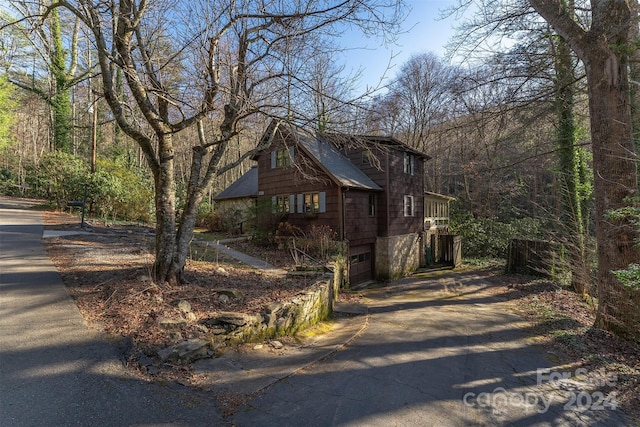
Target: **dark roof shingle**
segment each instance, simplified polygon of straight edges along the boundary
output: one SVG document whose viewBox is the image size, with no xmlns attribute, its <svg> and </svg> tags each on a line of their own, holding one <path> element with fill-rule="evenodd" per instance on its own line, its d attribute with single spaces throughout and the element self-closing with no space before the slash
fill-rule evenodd
<svg viewBox="0 0 640 427">
<path fill-rule="evenodd" d="M 341 187 L 356 188 L 370 190 L 381 190 L 382 188 L 372 180 L 363 172 L 359 169 L 345 156 L 336 149 L 330 142 L 323 138 L 297 134 L 297 139 L 299 144 L 309 156 L 311 156 Z"/>
<path fill-rule="evenodd" d="M 223 200 L 235 199 L 251 197 L 257 197 L 258 193 L 258 170 L 257 166 L 253 166 L 252 168 L 215 197 L 213 199 L 218 201 Z"/>
</svg>

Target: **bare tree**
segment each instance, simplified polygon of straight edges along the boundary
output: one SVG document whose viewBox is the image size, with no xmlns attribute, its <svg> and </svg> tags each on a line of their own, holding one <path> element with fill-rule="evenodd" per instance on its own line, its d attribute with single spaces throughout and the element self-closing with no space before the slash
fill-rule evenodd
<svg viewBox="0 0 640 427">
<path fill-rule="evenodd" d="M 521 126 L 536 126 L 540 131 L 546 119 L 547 151 L 554 150 L 553 170 L 557 181 L 552 196 L 563 203 L 542 207 L 549 210 L 543 218 L 547 220 L 558 215 L 562 219 L 551 225 L 554 230 L 562 230 L 555 236 L 566 239 L 572 255 L 572 279 L 577 291 L 590 293 L 586 285 L 589 272 L 585 245 L 587 234 L 588 209 L 591 192 L 591 180 L 588 174 L 580 173 L 586 170 L 584 150 L 580 140 L 580 111 L 585 108 L 583 90 L 584 72 L 568 46 L 530 6 L 526 1 L 506 0 L 497 4 L 482 4 L 478 6 L 482 11 L 461 26 L 461 31 L 456 38 L 459 50 L 471 58 L 476 50 L 481 50 L 492 71 L 479 81 L 477 85 L 489 85 L 497 87 L 501 93 L 496 99 L 502 110 L 513 117 L 521 116 L 524 111 L 535 114 L 536 122 L 522 121 Z M 565 4 L 575 18 L 582 17 L 575 12 L 572 0 Z M 527 145 L 529 140 L 514 141 L 517 146 Z M 530 153 L 520 151 L 522 156 L 529 157 Z M 556 208 L 559 213 L 550 215 Z"/>
<path fill-rule="evenodd" d="M 637 304 L 640 299 L 633 291 L 624 289 L 612 272 L 626 267 L 640 258 L 640 249 L 635 244 L 638 232 L 629 221 L 611 219 L 608 212 L 628 205 L 628 198 L 637 195 L 638 186 L 636 165 L 637 159 L 633 140 L 630 98 L 629 59 L 637 48 L 632 35 L 637 34 L 638 18 L 633 12 L 637 6 L 637 1 L 607 0 L 591 2 L 590 20 L 585 23 L 576 20 L 561 0 L 529 0 L 531 4 L 571 47 L 584 64 L 588 82 L 593 162 L 595 182 L 596 236 L 598 248 L 598 305 L 597 326 L 624 334 L 640 336 L 640 316 Z"/>
<path fill-rule="evenodd" d="M 154 275 L 157 282 L 183 283 L 183 272 L 199 204 L 216 176 L 250 156 L 253 152 L 246 152 L 235 162 L 222 167 L 220 161 L 233 139 L 243 131 L 242 122 L 255 114 L 288 115 L 286 105 L 271 100 L 286 98 L 286 83 L 290 74 L 285 62 L 288 55 L 305 55 L 308 45 L 300 43 L 297 51 L 288 50 L 285 45 L 293 40 L 303 41 L 314 33 L 326 41 L 336 25 L 358 25 L 366 31 L 395 31 L 400 11 L 396 2 L 389 0 L 344 0 L 336 3 L 322 0 L 288 1 L 178 1 L 114 0 L 96 3 L 85 0 L 54 2 L 43 11 L 42 18 L 47 19 L 55 8 L 63 8 L 71 12 L 90 30 L 102 78 L 103 95 L 119 127 L 141 147 L 155 181 L 156 241 Z M 192 154 L 184 207 L 178 218 L 176 208 L 175 134 L 197 126 L 197 138 L 192 141 Z M 132 102 L 125 102 L 116 88 L 117 69 L 121 71 Z M 215 132 L 206 134 L 204 120 L 217 120 Z"/>
<path fill-rule="evenodd" d="M 19 18 L 16 22 L 7 17 L 3 19 L 3 24 L 8 23 L 15 34 L 30 42 L 22 49 L 21 56 L 7 71 L 11 82 L 21 88 L 37 95 L 47 103 L 51 110 L 51 140 L 53 149 L 70 152 L 73 135 L 71 93 L 72 88 L 87 77 L 90 71 L 79 63 L 79 21 L 68 14 L 62 15 L 58 9 L 51 9 L 47 21 L 43 22 L 40 18 L 48 6 L 46 1 L 28 2 L 10 0 L 9 5 Z"/>
<path fill-rule="evenodd" d="M 433 53 L 422 53 L 411 57 L 402 67 L 390 86 L 390 91 L 394 97 L 398 97 L 401 103 L 400 110 L 403 114 L 403 134 L 405 142 L 412 146 L 423 150 L 427 150 L 426 144 L 429 130 L 447 117 L 447 105 L 451 95 L 451 83 L 452 67 L 448 66 Z"/>
<path fill-rule="evenodd" d="M 431 156 L 430 161 L 425 165 L 427 185 L 431 190 L 439 191 L 442 159 L 443 141 L 437 138 L 430 138 L 432 130 L 451 117 L 452 105 L 452 95 L 454 68 L 446 64 L 433 53 L 421 53 L 413 56 L 404 64 L 388 86 L 388 92 L 375 98 L 370 102 L 369 113 L 369 130 L 395 136 L 413 147 L 423 151 Z"/>
<path fill-rule="evenodd" d="M 637 1 L 606 0 L 593 2 L 566 0 L 506 0 L 497 4 L 480 2 L 481 13 L 476 14 L 463 29 L 465 36 L 455 39 L 454 48 L 469 58 L 486 57 L 486 53 L 513 52 L 504 48 L 517 42 L 524 47 L 521 51 L 529 56 L 531 64 L 539 64 L 540 55 L 531 55 L 546 37 L 556 38 L 544 27 L 549 25 L 571 49 L 580 61 L 576 68 L 562 44 L 552 44 L 555 51 L 555 68 L 545 65 L 549 60 L 540 63 L 542 73 L 533 74 L 524 67 L 513 88 L 514 100 L 536 100 L 555 99 L 558 129 L 564 125 L 564 132 L 574 132 L 571 114 L 572 94 L 567 92 L 580 75 L 573 75 L 574 70 L 584 71 L 587 82 L 595 183 L 596 236 L 598 251 L 598 275 L 597 280 L 599 301 L 597 326 L 623 333 L 640 334 L 640 313 L 637 294 L 622 287 L 615 278 L 612 272 L 640 259 L 640 251 L 634 244 L 636 233 L 630 222 L 612 220 L 608 213 L 628 204 L 627 198 L 637 193 L 636 152 L 633 144 L 629 78 L 630 58 L 637 57 L 637 34 L 638 28 Z M 564 207 L 573 210 L 577 227 L 571 227 L 579 232 L 579 206 L 575 202 L 578 174 L 574 157 L 562 163 L 563 173 L 574 174 L 565 185 L 567 200 Z M 558 132 L 560 154 L 575 156 L 576 141 Z M 544 82 L 546 72 L 550 76 L 549 85 Z M 459 7 L 463 7 L 470 2 L 460 2 Z M 546 86 L 553 91 L 539 91 Z M 523 91 L 524 84 L 531 89 Z"/>
</svg>

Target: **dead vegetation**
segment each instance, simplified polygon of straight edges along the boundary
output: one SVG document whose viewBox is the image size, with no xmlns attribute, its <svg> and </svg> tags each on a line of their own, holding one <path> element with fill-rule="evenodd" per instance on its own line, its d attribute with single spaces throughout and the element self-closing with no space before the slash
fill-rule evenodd
<svg viewBox="0 0 640 427">
<path fill-rule="evenodd" d="M 91 233 L 44 239 L 46 249 L 81 312 L 90 325 L 113 336 L 127 338 L 130 353 L 151 356 L 160 348 L 179 340 L 204 337 L 198 321 L 218 312 L 227 311 L 255 314 L 271 303 L 287 301 L 308 288 L 314 281 L 314 277 L 279 277 L 265 275 L 213 250 L 202 251 L 197 255 L 201 260 L 189 260 L 185 274 L 187 284 L 175 287 L 153 283 L 151 279 L 151 266 L 153 259 L 153 237 L 150 229 L 138 226 L 106 226 L 95 223 L 89 228 Z M 68 214 L 45 212 L 46 228 L 52 230 L 80 230 L 78 219 Z M 178 329 L 164 329 L 157 324 L 161 318 L 180 318 L 182 314 L 177 306 L 179 301 L 187 301 L 195 318 Z M 289 267 L 291 257 L 276 250 L 263 250 L 262 254 L 279 267 Z M 235 290 L 242 298 L 220 298 L 220 290 Z"/>
</svg>

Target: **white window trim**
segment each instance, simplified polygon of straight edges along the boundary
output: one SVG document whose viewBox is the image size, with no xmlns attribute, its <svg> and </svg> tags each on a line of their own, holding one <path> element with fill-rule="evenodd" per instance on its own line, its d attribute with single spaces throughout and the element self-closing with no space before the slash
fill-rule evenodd
<svg viewBox="0 0 640 427">
<path fill-rule="evenodd" d="M 405 174 L 409 174 L 413 176 L 415 172 L 415 155 L 411 154 L 407 152 L 403 152 L 403 171 Z"/>
<path fill-rule="evenodd" d="M 367 207 L 368 212 L 367 212 L 369 217 L 374 217 L 376 216 L 377 206 L 376 207 L 377 202 L 377 198 L 375 194 L 369 194 L 368 201 L 368 209 Z"/>
<path fill-rule="evenodd" d="M 403 198 L 403 215 L 406 217 L 411 217 L 415 216 L 415 203 L 414 196 L 412 195 L 404 195 Z M 407 208 L 409 208 L 411 214 L 407 214 Z"/>
</svg>

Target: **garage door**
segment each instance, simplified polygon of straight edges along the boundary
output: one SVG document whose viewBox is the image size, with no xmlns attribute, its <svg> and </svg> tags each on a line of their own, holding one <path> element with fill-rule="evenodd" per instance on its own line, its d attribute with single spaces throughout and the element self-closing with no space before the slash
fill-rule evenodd
<svg viewBox="0 0 640 427">
<path fill-rule="evenodd" d="M 354 246 L 350 248 L 350 283 L 352 285 L 365 282 L 373 279 L 373 245 Z"/>
</svg>

